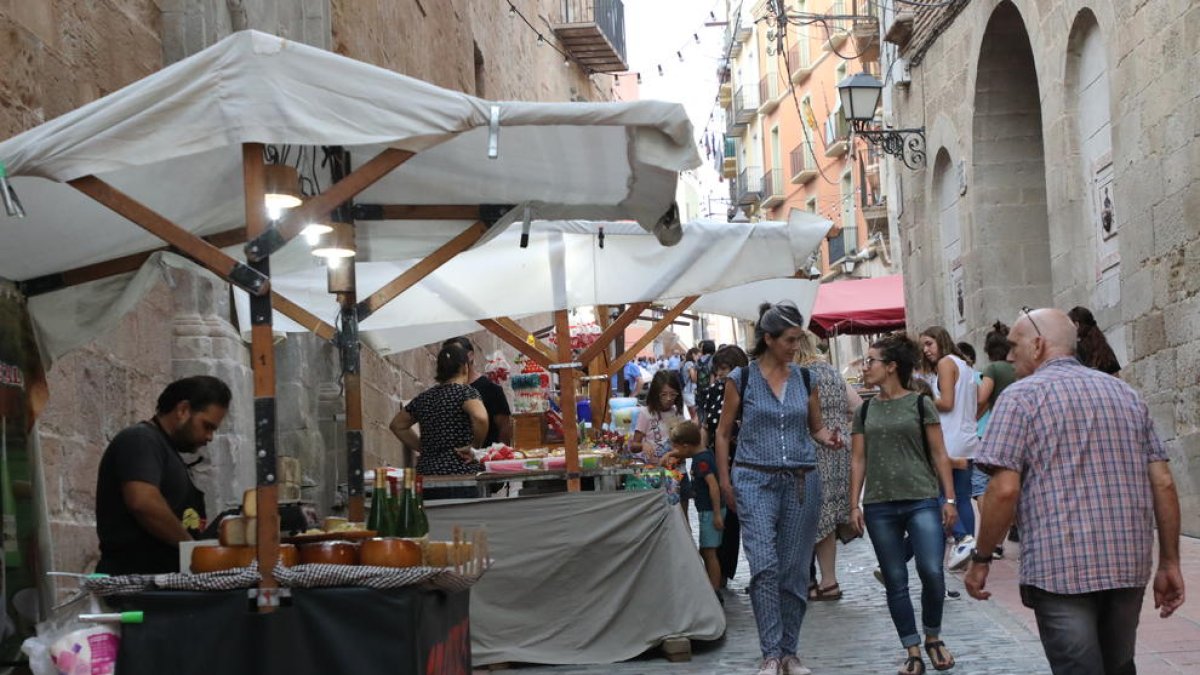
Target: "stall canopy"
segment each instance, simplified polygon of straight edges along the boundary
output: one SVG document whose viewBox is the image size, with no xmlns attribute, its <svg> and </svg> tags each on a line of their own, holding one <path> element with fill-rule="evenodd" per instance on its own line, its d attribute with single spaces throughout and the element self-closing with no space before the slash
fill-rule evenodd
<svg viewBox="0 0 1200 675">
<path fill-rule="evenodd" d="M 278 160 L 298 168 L 312 194 L 328 189 L 333 180 L 325 161 L 329 147 L 349 152 L 355 169 L 373 167 L 375 175 L 325 208 L 352 197 L 358 205 L 386 207 L 358 215 L 360 244 L 374 259 L 403 260 L 427 255 L 484 220 L 494 233 L 514 219 L 631 219 L 669 245 L 679 237 L 679 223 L 671 218 L 677 172 L 700 165 L 689 122 L 681 105 L 649 101 L 610 104 L 489 102 L 309 46 L 254 31 L 243 31 L 107 96 L 1 143 L 0 157 L 28 217 L 0 219 L 0 277 L 22 282 L 28 296 L 47 360 L 97 335 L 120 317 L 114 310 L 131 305 L 147 284 L 130 287 L 131 273 L 144 263 L 156 268 L 161 256 L 111 261 L 164 248 L 163 239 L 99 202 L 134 201 L 183 230 L 185 237 L 207 237 L 232 251 L 245 240 L 242 143 L 266 143 Z M 488 217 L 420 219 L 403 210 L 411 205 L 494 205 Z M 295 241 L 272 255 L 272 272 L 296 272 L 312 265 L 311 256 Z M 48 301 L 78 278 L 94 280 L 84 292 Z M 87 308 L 75 319 L 52 315 Z M 107 264 L 106 271 L 80 267 Z"/>
<path fill-rule="evenodd" d="M 820 285 L 809 329 L 823 338 L 841 334 L 864 335 L 903 329 L 905 325 L 905 308 L 902 275 L 894 275 L 868 279 L 839 281 Z"/>
<path fill-rule="evenodd" d="M 534 221 L 527 248 L 520 247 L 521 228 L 516 225 L 453 258 L 360 323 L 363 340 L 384 355 L 478 330 L 478 320 L 496 317 L 519 317 L 565 309 L 652 301 L 713 293 L 720 300 L 721 290 L 768 278 L 789 277 L 802 266 L 830 228 L 830 221 L 796 210 L 788 222 L 731 223 L 703 219 L 684 224 L 682 241 L 673 247 L 661 247 L 654 237 L 632 222 Z M 338 302 L 328 293 L 325 269 L 309 265 L 304 269 L 272 275 L 273 288 L 316 316 L 334 316 Z M 359 294 L 367 296 L 420 261 L 413 259 L 389 260 L 374 253 L 358 258 L 355 266 Z M 279 314 L 274 319 L 275 330 L 300 332 L 305 328 Z M 248 317 L 248 296 L 238 291 L 239 316 Z M 760 301 L 746 296 L 753 312 Z"/>
<path fill-rule="evenodd" d="M 761 303 L 773 303 L 785 300 L 795 303 L 803 316 L 807 317 L 811 316 L 820 285 L 819 281 L 792 278 L 758 281 L 704 295 L 691 306 L 691 311 L 725 315 L 749 321 L 757 321 L 759 314 L 758 310 Z"/>
</svg>

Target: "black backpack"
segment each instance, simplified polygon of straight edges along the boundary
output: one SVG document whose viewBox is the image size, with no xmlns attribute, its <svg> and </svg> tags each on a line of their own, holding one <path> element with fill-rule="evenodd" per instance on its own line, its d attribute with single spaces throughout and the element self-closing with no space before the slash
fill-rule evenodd
<svg viewBox="0 0 1200 675">
<path fill-rule="evenodd" d="M 933 462 L 924 423 L 922 398 L 928 398 L 932 399 L 928 394 L 922 393 L 918 393 L 916 411 L 918 424 L 921 431 L 921 438 L 927 461 L 933 471 L 936 478 L 937 472 Z M 866 417 L 868 408 L 872 399 L 865 399 L 859 409 L 860 422 L 865 430 Z M 865 435 L 864 432 L 864 452 L 866 448 Z"/>
</svg>

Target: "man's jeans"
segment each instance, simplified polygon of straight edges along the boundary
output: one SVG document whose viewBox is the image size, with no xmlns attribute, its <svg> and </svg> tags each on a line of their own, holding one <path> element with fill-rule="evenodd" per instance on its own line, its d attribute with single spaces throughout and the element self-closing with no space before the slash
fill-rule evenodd
<svg viewBox="0 0 1200 675">
<path fill-rule="evenodd" d="M 1034 610 L 1044 649 L 1054 675 L 1136 675 L 1134 659 L 1137 628 L 1144 595 L 1144 588 L 1117 589 L 1074 595 L 1054 594 L 1032 586 L 1021 586 L 1021 596 L 1024 604 Z"/>
<path fill-rule="evenodd" d="M 943 559 L 945 548 L 945 535 L 942 527 L 941 510 L 938 498 L 866 504 L 864 511 L 864 520 L 879 562 L 886 589 L 888 608 L 903 647 L 918 646 L 920 641 L 909 591 L 907 561 L 910 555 L 915 553 L 917 571 L 922 583 L 922 619 L 927 636 L 936 636 L 940 633 L 945 595 Z"/>
</svg>

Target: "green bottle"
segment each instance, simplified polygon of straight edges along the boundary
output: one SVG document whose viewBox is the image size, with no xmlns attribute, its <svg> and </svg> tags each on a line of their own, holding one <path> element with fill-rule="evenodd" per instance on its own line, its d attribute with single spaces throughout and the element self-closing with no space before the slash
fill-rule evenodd
<svg viewBox="0 0 1200 675">
<path fill-rule="evenodd" d="M 417 509 L 414 492 L 414 486 L 415 470 L 407 467 L 404 471 L 404 487 L 401 499 L 400 516 L 400 537 L 413 538 L 421 535 L 415 533 L 417 529 Z"/>
<path fill-rule="evenodd" d="M 375 473 L 375 481 L 371 504 L 366 525 L 367 529 L 379 533 L 383 518 L 383 514 L 388 508 L 388 489 L 386 469 L 377 466 Z"/>
<path fill-rule="evenodd" d="M 429 531 L 429 523 L 424 509 L 423 500 L 423 480 L 420 475 L 416 475 L 414 479 L 414 500 L 416 513 L 417 515 L 413 532 L 410 536 L 417 538 L 428 536 Z"/>
<path fill-rule="evenodd" d="M 397 534 L 398 526 L 396 487 L 397 483 L 395 478 L 389 476 L 387 479 L 388 486 L 385 490 L 386 499 L 385 504 L 381 518 L 381 524 L 378 532 L 378 536 L 383 537 L 391 537 L 400 536 Z"/>
</svg>

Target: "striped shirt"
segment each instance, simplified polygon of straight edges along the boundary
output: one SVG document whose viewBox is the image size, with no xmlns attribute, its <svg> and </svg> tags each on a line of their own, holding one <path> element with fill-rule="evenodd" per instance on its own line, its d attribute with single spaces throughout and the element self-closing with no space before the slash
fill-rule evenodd
<svg viewBox="0 0 1200 675">
<path fill-rule="evenodd" d="M 986 469 L 1009 469 L 1022 474 L 1018 511 L 1021 535 L 1020 583 L 1058 594 L 1080 594 L 1111 589 L 1144 587 L 1150 579 L 1155 519 L 1148 463 L 1168 460 L 1144 402 L 1132 387 L 1112 376 L 1088 368 L 1071 356 L 1049 359 L 1035 373 L 1009 386 L 998 400 L 976 461 Z"/>
<path fill-rule="evenodd" d="M 809 393 L 805 385 L 801 366 L 789 363 L 789 376 L 784 385 L 782 399 L 776 396 L 755 361 L 747 367 L 735 369 L 729 376 L 736 389 L 741 390 L 741 379 L 750 370 L 751 374 L 745 388 L 741 425 L 738 432 L 737 460 L 747 464 L 765 467 L 794 469 L 816 467 L 816 442 L 812 440 L 808 426 L 808 411 Z"/>
</svg>

